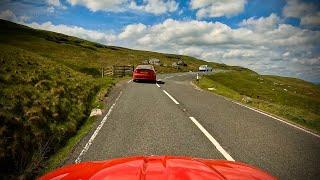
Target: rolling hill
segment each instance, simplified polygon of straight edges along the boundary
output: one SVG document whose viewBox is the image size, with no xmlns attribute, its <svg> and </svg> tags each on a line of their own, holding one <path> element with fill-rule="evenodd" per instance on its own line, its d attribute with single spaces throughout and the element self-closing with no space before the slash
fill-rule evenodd
<svg viewBox="0 0 320 180">
<path fill-rule="evenodd" d="M 136 65 L 151 58 L 156 58 L 168 66 L 154 66 L 159 73 L 195 71 L 202 64 L 208 64 L 214 68 L 226 70 L 224 74 L 219 73 L 215 75 L 205 77 L 199 82 L 203 88 L 215 87 L 218 93 L 229 97 L 234 96 L 241 98 L 245 96 L 257 99 L 261 101 L 270 101 L 274 103 L 290 104 L 293 98 L 300 97 L 294 101 L 295 108 L 304 107 L 301 111 L 297 111 L 294 117 L 310 113 L 308 116 L 303 116 L 304 120 L 297 120 L 297 122 L 304 121 L 309 123 L 313 127 L 319 128 L 319 99 L 319 90 L 312 84 L 301 80 L 271 76 L 262 76 L 248 69 L 200 60 L 193 57 L 136 50 L 112 46 L 108 46 L 61 34 L 47 31 L 33 29 L 29 27 L 2 20 L 0 20 L 0 131 L 0 163 L 8 165 L 0 170 L 0 176 L 31 178 L 38 174 L 45 164 L 43 162 L 65 145 L 66 141 L 75 134 L 88 118 L 90 111 L 94 106 L 98 92 L 104 91 L 112 86 L 118 80 L 111 77 L 100 78 L 100 68 L 115 65 Z M 264 82 L 276 82 L 286 85 L 277 89 L 288 89 L 291 94 L 287 96 L 280 93 L 277 100 L 273 98 L 273 87 L 265 86 L 258 78 L 264 78 Z M 188 65 L 176 70 L 171 64 L 180 60 L 184 61 Z M 311 99 L 314 95 L 316 100 Z M 310 92 L 314 94 L 305 94 Z"/>
<path fill-rule="evenodd" d="M 1 168 L 0 174 L 4 176 L 12 176 L 32 177 L 40 172 L 46 159 L 63 147 L 67 140 L 75 134 L 88 118 L 90 111 L 96 104 L 96 95 L 109 88 L 117 80 L 110 77 L 100 78 L 100 68 L 115 65 L 136 65 L 151 58 L 157 58 L 168 67 L 156 66 L 157 72 L 172 72 L 196 70 L 198 66 L 207 62 L 192 57 L 158 53 L 154 52 L 133 50 L 121 47 L 107 46 L 65 35 L 48 31 L 38 30 L 0 19 L 0 120 L 0 162 L 8 166 Z M 171 63 L 183 60 L 189 66 L 184 66 L 179 69 L 171 67 Z M 241 69 L 217 63 L 210 63 L 213 67 L 225 69 Z"/>
<path fill-rule="evenodd" d="M 169 67 L 157 66 L 156 68 L 158 72 L 171 72 L 195 70 L 202 64 L 209 64 L 214 67 L 227 69 L 236 68 L 241 68 L 239 67 L 234 67 L 216 63 L 209 63 L 189 56 L 185 56 L 170 54 L 165 54 L 147 51 L 134 50 L 120 47 L 108 46 L 61 34 L 47 31 L 33 29 L 26 26 L 21 25 L 2 20 L 0 20 L 1 35 L 0 40 L 1 44 L 18 48 L 35 53 L 50 60 L 67 66 L 72 69 L 89 75 L 99 76 L 101 67 L 106 67 L 114 65 L 134 65 L 141 64 L 142 61 L 152 58 L 160 59 L 162 64 L 165 64 Z M 189 66 L 183 67 L 179 70 L 171 66 L 172 63 L 180 60 L 184 61 Z"/>
</svg>

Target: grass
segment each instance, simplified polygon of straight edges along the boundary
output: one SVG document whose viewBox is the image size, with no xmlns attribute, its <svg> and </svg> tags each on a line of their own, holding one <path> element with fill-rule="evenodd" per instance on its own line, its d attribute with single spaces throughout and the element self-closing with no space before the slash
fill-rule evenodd
<svg viewBox="0 0 320 180">
<path fill-rule="evenodd" d="M 30 178 L 37 176 L 47 165 L 49 169 L 59 163 L 59 159 L 63 160 L 66 154 L 91 126 L 88 117 L 92 108 L 104 108 L 102 100 L 106 92 L 116 81 L 112 78 L 100 78 L 100 68 L 115 65 L 139 65 L 142 61 L 157 57 L 163 65 L 154 67 L 158 73 L 164 73 L 188 71 L 195 71 L 202 64 L 207 64 L 219 69 L 241 69 L 241 67 L 233 67 L 222 64 L 206 62 L 192 57 L 146 51 L 134 50 L 120 47 L 108 46 L 57 33 L 33 29 L 25 26 L 6 21 L 0 20 L 0 101 L 0 133 L 1 137 L 0 142 L 0 163 L 8 165 L 0 170 L 0 176 L 15 178 L 19 177 Z M 188 64 L 178 69 L 170 65 L 181 60 Z"/>
<path fill-rule="evenodd" d="M 269 84 L 273 82 L 279 83 L 275 88 L 277 93 L 269 96 L 271 86 L 263 87 L 257 79 L 260 75 L 242 67 L 232 66 L 211 62 L 207 62 L 192 57 L 154 52 L 134 50 L 120 47 L 108 46 L 53 32 L 38 30 L 6 21 L 0 19 L 0 137 L 0 163 L 7 165 L 0 169 L 0 176 L 7 178 L 19 178 L 32 179 L 45 170 L 50 170 L 62 162 L 73 147 L 91 128 L 95 120 L 89 117 L 91 109 L 96 107 L 101 108 L 105 107 L 102 100 L 106 93 L 117 80 L 110 77 L 100 78 L 100 68 L 115 65 L 138 65 L 143 61 L 152 58 L 158 58 L 163 65 L 154 67 L 158 73 L 168 73 L 175 72 L 196 71 L 200 65 L 207 64 L 216 69 L 228 70 L 227 73 L 204 77 L 199 84 L 204 88 L 215 86 L 216 92 L 241 101 L 243 97 L 250 97 L 254 99 L 247 103 L 295 121 L 306 126 L 319 130 L 319 88 L 301 80 L 281 78 L 272 76 L 261 76 Z M 170 64 L 183 60 L 188 65 L 176 69 Z M 287 88 L 288 92 L 283 92 L 283 88 Z M 252 87 L 260 88 L 259 91 Z"/>
<path fill-rule="evenodd" d="M 205 76 L 201 78 L 198 85 L 204 89 L 213 88 L 212 92 L 232 99 L 255 108 L 257 108 L 296 123 L 319 133 L 320 131 L 320 88 L 316 85 L 299 79 L 266 75 L 260 75 L 251 71 L 244 70 L 242 71 L 227 71 Z"/>
<path fill-rule="evenodd" d="M 7 166 L 1 169 L 0 174 L 2 177 L 13 178 L 31 178 L 39 174 L 46 165 L 53 167 L 63 154 L 70 150 L 73 145 L 89 128 L 92 122 L 92 119 L 87 120 L 92 108 L 102 104 L 100 101 L 106 91 L 114 84 L 116 80 L 110 77 L 100 78 L 94 68 L 79 65 L 76 63 L 72 64 L 61 57 L 59 62 L 43 54 L 43 49 L 31 50 L 20 45 L 13 43 L 18 39 L 22 44 L 29 38 L 34 40 L 29 43 L 41 44 L 42 42 L 35 41 L 32 37 L 23 27 L 9 22 L 0 21 L 1 31 L 7 31 L 11 28 L 21 29 L 13 32 L 17 37 L 9 33 L 1 33 L 0 40 L 0 95 L 0 134 L 2 138 L 0 140 L 0 159 L 1 163 Z M 51 160 L 47 163 L 48 158 L 54 154 L 58 158 Z"/>
<path fill-rule="evenodd" d="M 32 52 L 27 51 L 8 45 L 0 45 L 2 52 L 0 56 L 0 61 L 1 67 L 0 72 L 0 91 L 1 95 L 0 100 L 0 116 L 2 121 L 0 123 L 0 133 L 2 138 L 0 141 L 0 155 L 1 161 L 7 164 L 6 169 L 8 173 L 14 172 L 23 176 L 31 177 L 43 168 L 46 156 L 53 154 L 63 147 L 69 138 L 75 135 L 87 118 L 92 108 L 98 104 L 96 94 L 101 95 L 103 91 L 110 88 L 114 83 L 113 78 L 98 78 L 75 71 L 63 65 L 51 61 L 46 58 Z M 2 172 L 2 175 L 11 175 Z"/>
<path fill-rule="evenodd" d="M 64 146 L 60 149 L 47 160 L 46 163 L 45 167 L 43 168 L 39 174 L 44 174 L 53 170 L 58 167 L 62 165 L 62 164 L 66 159 L 75 146 L 75 145 L 79 143 L 82 138 L 93 128 L 94 123 L 96 119 L 96 117 L 89 117 L 77 132 L 74 136 L 69 139 Z"/>
<path fill-rule="evenodd" d="M 0 31 L 1 33 L 0 40 L 3 44 L 15 46 L 30 52 L 36 53 L 51 60 L 67 66 L 77 71 L 85 73 L 96 77 L 100 76 L 100 71 L 101 67 L 106 67 L 114 65 L 137 65 L 142 63 L 142 61 L 152 58 L 158 58 L 164 66 L 155 66 L 158 73 L 183 72 L 192 70 L 193 71 L 197 70 L 201 64 L 208 64 L 214 67 L 218 67 L 224 69 L 228 69 L 233 67 L 211 62 L 209 63 L 192 57 L 170 54 L 166 54 L 154 52 L 134 50 L 120 47 L 108 46 L 102 45 L 66 35 L 41 30 L 37 30 L 24 26 L 0 20 Z M 171 66 L 173 62 L 177 62 L 180 60 L 184 61 L 188 65 L 177 69 Z"/>
</svg>

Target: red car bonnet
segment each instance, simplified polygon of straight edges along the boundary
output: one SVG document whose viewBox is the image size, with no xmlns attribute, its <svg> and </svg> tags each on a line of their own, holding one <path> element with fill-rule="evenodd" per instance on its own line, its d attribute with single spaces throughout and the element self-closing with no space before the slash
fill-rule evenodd
<svg viewBox="0 0 320 180">
<path fill-rule="evenodd" d="M 116 159 L 104 161 L 91 162 L 87 162 L 76 164 L 66 166 L 51 172 L 39 178 L 43 180 L 50 179 L 113 179 L 120 180 L 128 179 L 132 180 L 149 179 L 154 179 L 158 180 L 167 179 L 184 179 L 182 180 L 195 179 L 243 179 L 247 180 L 252 179 L 258 180 L 259 179 L 263 180 L 270 179 L 276 179 L 276 178 L 261 170 L 252 166 L 241 163 L 222 160 L 211 160 L 170 156 L 150 156 L 146 157 L 133 157 Z"/>
</svg>

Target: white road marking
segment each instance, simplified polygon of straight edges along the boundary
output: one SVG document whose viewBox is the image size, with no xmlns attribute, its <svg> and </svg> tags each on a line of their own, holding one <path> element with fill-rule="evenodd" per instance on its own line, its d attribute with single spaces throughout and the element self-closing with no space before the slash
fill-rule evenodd
<svg viewBox="0 0 320 180">
<path fill-rule="evenodd" d="M 196 85 L 191 81 L 190 80 L 190 84 L 197 90 L 202 92 L 203 90 Z"/>
<path fill-rule="evenodd" d="M 173 101 L 174 101 L 175 104 L 179 104 L 179 102 L 172 97 L 167 91 L 163 90 L 164 93 Z"/>
<path fill-rule="evenodd" d="M 258 110 L 242 104 L 232 100 L 221 95 L 215 94 L 216 95 L 224 98 L 225 100 L 230 101 L 241 106 L 249 109 L 259 113 L 267 116 L 275 120 L 279 121 L 288 125 L 292 127 L 300 130 L 314 136 L 318 138 L 320 138 L 320 135 L 307 130 L 303 128 L 286 121 L 273 116 Z"/>
<path fill-rule="evenodd" d="M 189 117 L 192 121 L 203 133 L 211 142 L 222 155 L 229 161 L 235 161 L 222 147 L 211 135 L 197 120 L 193 117 Z"/>
<path fill-rule="evenodd" d="M 110 108 L 108 112 L 100 123 L 98 127 L 97 127 L 95 131 L 85 146 L 75 161 L 75 163 L 79 163 L 81 162 L 81 158 L 88 150 L 93 142 L 95 138 L 98 134 L 101 129 L 109 116 L 111 113 L 113 109 L 116 104 L 116 103 L 120 97 L 122 93 L 122 90 L 117 98 Z"/>
<path fill-rule="evenodd" d="M 161 88 L 160 87 L 160 85 L 156 83 L 157 87 Z"/>
<path fill-rule="evenodd" d="M 307 133 L 317 137 L 318 138 L 320 138 L 320 135 L 316 134 L 305 129 L 298 126 L 285 121 L 276 117 L 272 116 L 268 114 L 258 110 L 242 104 L 231 100 L 230 101 L 243 107 L 245 107 L 249 109 L 259 113 L 267 116 L 281 122 L 286 124 L 290 126 L 303 131 Z"/>
<path fill-rule="evenodd" d="M 132 82 L 132 81 L 132 79 L 127 82 L 128 83 Z"/>
</svg>

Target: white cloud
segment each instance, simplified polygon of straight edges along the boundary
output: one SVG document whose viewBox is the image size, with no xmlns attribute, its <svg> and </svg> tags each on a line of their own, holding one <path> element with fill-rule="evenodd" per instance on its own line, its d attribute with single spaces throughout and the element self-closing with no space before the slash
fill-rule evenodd
<svg viewBox="0 0 320 180">
<path fill-rule="evenodd" d="M 189 46 L 191 47 L 187 47 L 183 49 L 180 49 L 178 50 L 178 54 L 185 55 L 187 54 L 188 55 L 196 57 L 199 57 L 203 55 L 203 53 L 205 53 L 203 49 L 201 47 L 193 46 Z"/>
<path fill-rule="evenodd" d="M 315 6 L 313 4 L 309 3 L 302 2 L 298 0 L 287 0 L 287 3 L 283 9 L 283 15 L 286 17 L 300 17 L 304 15 L 309 13 L 310 10 L 313 11 Z"/>
<path fill-rule="evenodd" d="M 40 24 L 34 22 L 30 24 L 24 24 L 33 28 L 45 30 L 54 31 L 52 32 L 62 33 L 67 35 L 74 36 L 88 40 L 105 44 L 109 44 L 115 40 L 116 40 L 116 36 L 110 33 L 99 32 L 99 31 L 85 29 L 81 27 L 75 26 L 70 26 L 61 24 L 59 25 L 55 25 L 50 22 L 47 22 Z"/>
<path fill-rule="evenodd" d="M 1 12 L 0 13 L 0 19 L 11 21 L 13 22 L 20 23 L 24 22 L 30 18 L 31 17 L 25 16 L 21 16 L 17 17 L 11 10 L 5 10 Z"/>
<path fill-rule="evenodd" d="M 178 3 L 175 2 L 177 1 L 171 0 L 164 1 L 162 0 L 143 0 L 143 4 L 139 6 L 140 5 L 137 5 L 135 1 L 131 1 L 130 6 L 130 8 L 136 10 L 140 10 L 146 12 L 152 13 L 157 15 L 162 14 L 168 12 L 173 12 L 177 10 L 178 8 Z"/>
<path fill-rule="evenodd" d="M 57 7 L 61 6 L 60 0 L 47 0 L 48 5 L 53 6 L 57 6 Z"/>
<path fill-rule="evenodd" d="M 316 57 L 314 58 L 306 59 L 302 59 L 298 61 L 296 61 L 304 65 L 316 66 L 320 67 L 320 57 Z"/>
<path fill-rule="evenodd" d="M 63 25 L 55 25 L 50 22 L 39 24 L 38 23 L 24 24 L 34 28 L 47 30 L 61 33 L 109 45 L 124 46 L 130 48 L 155 51 L 167 53 L 181 54 L 194 56 L 206 60 L 220 62 L 232 65 L 238 65 L 250 68 L 261 73 L 299 77 L 305 79 L 315 81 L 320 81 L 320 54 L 317 50 L 319 49 L 320 31 L 304 29 L 287 24 L 283 24 L 275 14 L 269 15 L 271 16 L 258 18 L 250 18 L 241 22 L 240 28 L 232 28 L 225 24 L 218 22 L 212 22 L 193 20 L 177 21 L 179 20 L 168 19 L 158 24 L 153 25 L 137 24 L 132 24 L 124 27 L 120 33 L 113 33 L 86 29 L 82 27 Z M 11 11 L 5 11 L 0 13 L 0 18 L 13 19 L 19 19 Z"/>
<path fill-rule="evenodd" d="M 319 12 L 305 16 L 301 17 L 301 24 L 304 25 L 312 25 L 319 26 L 320 24 L 320 12 Z"/>
<path fill-rule="evenodd" d="M 316 4 L 311 2 L 307 3 L 308 2 L 303 2 L 300 0 L 287 0 L 287 3 L 283 9 L 283 15 L 286 17 L 290 17 L 299 18 L 301 21 L 301 25 L 320 25 L 320 18 L 319 5 Z"/>
<path fill-rule="evenodd" d="M 10 10 L 7 10 L 0 12 L 0 19 L 11 21 L 16 22 L 18 21 L 18 19 L 15 14 L 11 11 Z"/>
<path fill-rule="evenodd" d="M 68 8 L 59 1 L 61 0 L 48 0 L 46 1 L 48 5 L 47 10 L 49 13 L 54 13 L 56 9 L 62 9 L 64 10 Z"/>
<path fill-rule="evenodd" d="M 260 31 L 266 31 L 272 29 L 274 29 L 279 24 L 280 20 L 280 19 L 276 14 L 272 13 L 269 17 L 261 17 L 257 19 L 257 18 L 252 17 L 248 19 L 244 19 L 240 24 L 240 26 L 255 30 Z"/>
<path fill-rule="evenodd" d="M 48 6 L 46 10 L 48 11 L 46 12 L 53 13 L 55 12 L 55 8 L 53 6 L 49 6 L 49 8 Z"/>
<path fill-rule="evenodd" d="M 101 10 L 110 11 L 121 11 L 122 9 L 121 5 L 122 6 L 128 2 L 128 0 L 67 0 L 70 4 L 74 6 L 75 5 L 81 5 L 86 7 L 92 11 L 94 12 L 97 11 Z"/>
<path fill-rule="evenodd" d="M 207 17 L 218 17 L 225 16 L 230 17 L 238 14 L 242 12 L 246 3 L 246 0 L 190 0 L 190 5 L 191 9 L 197 10 L 196 16 L 200 19 Z"/>
<path fill-rule="evenodd" d="M 319 59 L 319 54 L 315 52 L 319 46 L 320 32 L 301 28 L 286 24 L 282 24 L 280 18 L 274 14 L 269 15 L 271 16 L 258 18 L 250 18 L 242 22 L 240 28 L 232 28 L 220 22 L 210 22 L 193 20 L 189 21 L 177 21 L 172 19 L 168 19 L 161 23 L 152 26 L 148 26 L 141 24 L 135 24 L 127 26 L 118 36 L 118 43 L 123 46 L 140 49 L 144 49 L 169 53 L 175 53 L 189 55 L 204 59 L 235 65 L 239 65 L 253 69 L 261 73 L 272 74 L 279 74 L 287 76 L 297 76 L 309 80 L 315 80 L 320 81 L 320 72 L 312 70 L 317 66 L 320 68 L 318 63 Z"/>
<path fill-rule="evenodd" d="M 122 39 L 130 39 L 131 37 L 135 39 L 139 37 L 142 37 L 144 34 L 147 27 L 143 24 L 139 23 L 140 24 L 134 24 L 126 26 L 123 32 L 119 34 L 119 38 Z"/>
<path fill-rule="evenodd" d="M 99 10 L 106 11 L 121 11 L 136 10 L 154 14 L 156 15 L 163 14 L 169 12 L 173 12 L 177 10 L 178 8 L 178 3 L 174 0 L 143 0 L 142 4 L 137 5 L 136 1 L 132 0 L 68 0 L 68 2 L 72 5 L 81 5 L 86 7 L 92 11 L 94 12 Z"/>
</svg>

